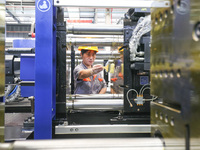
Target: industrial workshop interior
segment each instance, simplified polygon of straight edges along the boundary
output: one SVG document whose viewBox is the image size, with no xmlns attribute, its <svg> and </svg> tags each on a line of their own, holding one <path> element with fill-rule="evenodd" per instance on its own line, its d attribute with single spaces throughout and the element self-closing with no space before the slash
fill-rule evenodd
<svg viewBox="0 0 200 150">
<path fill-rule="evenodd" d="M 108 150 L 200 150 L 200 0 L 0 0 L 0 150 Z"/>
</svg>

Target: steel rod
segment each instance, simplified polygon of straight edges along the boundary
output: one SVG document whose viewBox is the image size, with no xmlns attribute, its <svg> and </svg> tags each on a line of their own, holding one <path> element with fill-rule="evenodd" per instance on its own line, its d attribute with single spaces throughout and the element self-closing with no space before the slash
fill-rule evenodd
<svg viewBox="0 0 200 150">
<path fill-rule="evenodd" d="M 118 111 L 123 109 L 123 99 L 87 99 L 89 100 L 85 99 L 76 99 L 74 100 L 67 100 L 66 103 L 66 109 L 69 110 L 99 110 L 103 111 L 104 110 L 109 111 L 107 110 L 112 111 Z"/>
<path fill-rule="evenodd" d="M 90 149 L 93 150 L 103 150 L 107 149 L 112 150 L 110 149 L 121 150 L 139 149 L 146 150 L 163 150 L 164 148 L 163 142 L 158 138 L 94 138 L 86 139 L 88 138 L 82 139 L 84 138 L 80 139 L 74 139 L 44 140 L 39 140 L 19 141 L 15 141 L 14 143 L 10 143 L 0 144 L 0 149 L 11 150 L 51 150 L 49 149 L 64 150 L 64 149 L 71 150 L 77 149 L 86 150 Z"/>
<path fill-rule="evenodd" d="M 90 38 L 92 39 L 87 38 L 83 39 L 84 38 L 67 38 L 67 43 L 68 45 L 81 46 L 79 45 L 84 46 L 119 46 L 123 45 L 123 41 L 125 40 L 121 39 L 109 38 L 102 39 L 98 38 L 100 39 L 96 39 Z"/>
<path fill-rule="evenodd" d="M 81 35 L 79 34 L 94 35 L 123 35 L 123 26 L 119 25 L 99 25 L 93 24 L 95 25 L 68 25 L 67 28 L 67 34 L 77 34 Z"/>
<path fill-rule="evenodd" d="M 123 98 L 123 94 L 90 94 L 92 95 L 88 94 L 77 94 L 75 95 L 68 95 L 67 94 L 66 99 L 74 100 L 75 99 L 87 99 L 85 100 L 90 99 L 122 99 Z"/>
<path fill-rule="evenodd" d="M 103 51 L 99 50 L 99 53 L 98 51 L 97 56 L 119 56 L 119 52 L 117 51 Z M 80 56 L 80 51 L 76 50 L 75 53 L 76 56 Z M 67 51 L 67 56 L 70 56 L 71 55 L 71 51 Z"/>
</svg>

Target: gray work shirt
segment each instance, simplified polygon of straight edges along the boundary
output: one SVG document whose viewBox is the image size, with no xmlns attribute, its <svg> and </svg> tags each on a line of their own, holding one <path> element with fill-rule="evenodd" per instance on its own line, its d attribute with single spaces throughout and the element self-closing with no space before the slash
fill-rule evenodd
<svg viewBox="0 0 200 150">
<path fill-rule="evenodd" d="M 85 69 L 89 69 L 82 63 L 75 67 L 73 74 L 74 73 L 75 90 L 74 94 L 98 94 L 101 90 L 103 88 L 107 88 L 106 83 L 101 74 L 102 73 L 99 73 L 84 79 L 78 79 L 79 74 L 81 70 Z"/>
</svg>

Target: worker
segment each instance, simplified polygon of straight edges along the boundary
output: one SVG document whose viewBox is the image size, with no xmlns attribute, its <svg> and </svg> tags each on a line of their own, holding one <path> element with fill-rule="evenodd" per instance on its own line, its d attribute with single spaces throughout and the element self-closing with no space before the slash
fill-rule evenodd
<svg viewBox="0 0 200 150">
<path fill-rule="evenodd" d="M 123 92 L 123 88 L 119 86 L 124 85 L 123 68 L 123 58 L 124 60 L 123 55 L 124 57 L 123 53 L 124 51 L 123 47 L 118 47 L 118 51 L 120 55 L 120 59 L 117 59 L 115 62 L 115 68 L 113 72 L 112 74 L 111 72 L 111 84 L 112 82 L 111 89 L 111 93 L 114 94 L 122 94 Z"/>
<path fill-rule="evenodd" d="M 74 72 L 75 90 L 74 94 L 103 94 L 106 92 L 107 86 L 105 81 L 102 76 L 101 71 L 103 70 L 103 66 L 101 65 L 93 65 L 94 62 L 96 58 L 96 54 L 98 51 L 98 47 L 96 46 L 81 46 L 77 49 L 80 51 L 81 51 L 82 63 L 75 67 Z"/>
</svg>

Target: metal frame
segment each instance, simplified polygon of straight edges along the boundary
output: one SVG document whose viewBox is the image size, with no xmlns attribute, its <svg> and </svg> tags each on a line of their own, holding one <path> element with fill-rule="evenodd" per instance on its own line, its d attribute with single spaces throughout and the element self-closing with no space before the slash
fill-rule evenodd
<svg viewBox="0 0 200 150">
<path fill-rule="evenodd" d="M 105 0 L 101 1 L 101 4 L 94 0 L 89 0 L 85 1 L 79 0 L 70 1 L 62 0 L 55 0 L 57 1 L 49 0 L 44 1 L 42 0 L 36 0 L 35 4 L 36 16 L 36 41 L 35 46 L 36 50 L 35 67 L 35 126 L 34 139 L 48 139 L 52 138 L 52 119 L 55 118 L 56 98 L 56 6 L 79 7 L 95 7 L 114 8 L 147 7 L 170 7 L 170 1 L 144 1 L 139 0 L 135 1 L 129 0 L 122 1 L 108 0 L 110 1 Z M 43 3 L 45 5 L 43 8 Z"/>
<path fill-rule="evenodd" d="M 55 115 L 56 89 L 56 20 L 55 22 L 56 16 L 56 9 L 53 5 L 53 0 L 47 0 L 47 5 L 48 9 L 39 9 L 40 3 L 44 1 L 41 0 L 36 0 L 35 4 L 36 6 L 36 43 L 35 74 L 35 120 L 34 139 L 52 139 L 52 120 Z"/>
<path fill-rule="evenodd" d="M 111 0 L 100 0 L 102 1 L 94 0 L 89 0 L 85 1 L 79 0 L 68 1 L 64 0 L 55 0 L 54 2 L 54 6 L 58 6 L 75 7 L 87 7 L 104 8 L 131 8 L 129 7 L 136 8 L 149 8 L 154 7 L 159 8 L 168 7 L 170 6 L 170 2 L 166 0 L 167 1 L 157 1 L 153 0 L 149 1 L 145 0 L 125 0 L 121 1 Z"/>
<path fill-rule="evenodd" d="M 97 134 L 112 133 L 116 134 L 121 133 L 151 133 L 151 125 L 71 125 L 67 126 L 56 126 L 55 129 L 55 134 Z"/>
</svg>

